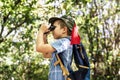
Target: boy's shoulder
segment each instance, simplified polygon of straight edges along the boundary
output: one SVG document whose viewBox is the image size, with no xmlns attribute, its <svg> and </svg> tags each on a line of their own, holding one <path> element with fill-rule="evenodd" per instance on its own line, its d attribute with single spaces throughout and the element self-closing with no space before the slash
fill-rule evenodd
<svg viewBox="0 0 120 80">
<path fill-rule="evenodd" d="M 56 38 L 55 42 L 59 42 L 63 43 L 66 42 L 70 42 L 70 37 L 65 37 L 57 39 Z"/>
<path fill-rule="evenodd" d="M 70 45 L 70 39 L 67 37 L 63 37 L 65 38 L 60 38 L 55 40 L 55 41 L 51 43 L 52 47 L 53 45 L 60 46 L 65 46 Z"/>
<path fill-rule="evenodd" d="M 63 52 L 63 51 L 68 49 L 73 47 L 70 45 L 70 40 L 66 38 L 61 38 L 59 39 L 58 39 L 51 43 L 51 46 L 56 49 L 56 50 L 58 53 Z"/>
</svg>

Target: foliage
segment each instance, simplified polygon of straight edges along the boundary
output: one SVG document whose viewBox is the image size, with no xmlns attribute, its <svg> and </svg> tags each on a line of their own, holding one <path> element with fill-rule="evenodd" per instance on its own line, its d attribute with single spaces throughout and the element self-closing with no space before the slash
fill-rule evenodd
<svg viewBox="0 0 120 80">
<path fill-rule="evenodd" d="M 48 66 L 47 65 L 42 63 L 44 60 L 42 56 L 38 53 L 36 53 L 34 48 L 35 48 L 35 36 L 38 29 L 37 30 L 38 23 L 36 23 L 40 18 L 35 12 L 35 10 L 37 10 L 36 6 L 37 2 L 37 0 L 30 0 L 32 1 L 26 0 L 13 0 L 15 1 L 9 0 L 1 0 L 0 3 L 1 4 L 0 9 L 0 79 L 5 80 L 40 80 L 42 79 L 47 80 L 48 68 Z M 44 76 L 41 76 L 42 75 Z"/>
<path fill-rule="evenodd" d="M 120 1 L 118 0 L 0 0 L 0 79 L 3 80 L 48 80 L 49 59 L 44 59 L 43 56 L 35 51 L 35 41 L 38 29 L 40 24 L 47 21 L 50 17 L 54 16 L 58 16 L 65 15 L 72 16 L 75 20 L 79 28 L 79 32 L 81 37 L 81 40 L 84 44 L 88 53 L 89 59 L 90 59 L 91 69 L 91 80 L 118 80 L 120 77 L 120 23 Z"/>
</svg>

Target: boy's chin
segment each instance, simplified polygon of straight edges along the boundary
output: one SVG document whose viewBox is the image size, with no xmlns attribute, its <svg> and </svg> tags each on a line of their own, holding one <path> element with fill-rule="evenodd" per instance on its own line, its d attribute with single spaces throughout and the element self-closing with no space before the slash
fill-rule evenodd
<svg viewBox="0 0 120 80">
<path fill-rule="evenodd" d="M 60 37 L 54 37 L 54 39 L 60 39 Z"/>
</svg>

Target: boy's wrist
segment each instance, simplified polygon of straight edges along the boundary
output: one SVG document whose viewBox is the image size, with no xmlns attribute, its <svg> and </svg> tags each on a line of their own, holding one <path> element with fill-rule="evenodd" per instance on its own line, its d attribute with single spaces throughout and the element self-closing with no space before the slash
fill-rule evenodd
<svg viewBox="0 0 120 80">
<path fill-rule="evenodd" d="M 39 33 L 44 33 L 44 31 L 40 29 L 39 28 Z"/>
</svg>

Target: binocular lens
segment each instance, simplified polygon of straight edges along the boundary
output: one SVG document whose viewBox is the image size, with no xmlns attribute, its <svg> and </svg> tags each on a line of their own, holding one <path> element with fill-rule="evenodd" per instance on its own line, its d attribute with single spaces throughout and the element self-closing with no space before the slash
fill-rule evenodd
<svg viewBox="0 0 120 80">
<path fill-rule="evenodd" d="M 49 33 L 49 32 L 54 30 L 55 28 L 55 26 L 51 25 L 48 30 L 50 31 L 43 33 L 45 34 Z"/>
<path fill-rule="evenodd" d="M 49 30 L 52 31 L 55 29 L 55 26 L 50 26 Z"/>
</svg>

